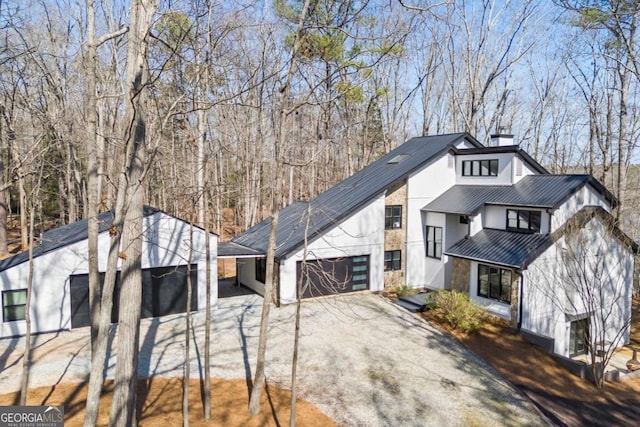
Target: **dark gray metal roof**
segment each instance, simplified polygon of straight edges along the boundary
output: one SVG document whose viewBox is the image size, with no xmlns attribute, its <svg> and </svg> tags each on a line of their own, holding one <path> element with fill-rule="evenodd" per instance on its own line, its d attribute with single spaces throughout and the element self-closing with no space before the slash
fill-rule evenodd
<svg viewBox="0 0 640 427">
<path fill-rule="evenodd" d="M 553 239 L 550 235 L 518 233 L 492 229 L 484 229 L 472 237 L 465 238 L 455 244 L 444 252 L 448 255 L 488 263 L 523 269 L 543 251 L 552 244 Z"/>
<path fill-rule="evenodd" d="M 88 220 L 84 219 L 79 221 L 50 230 L 41 234 L 40 244 L 33 249 L 33 257 L 35 258 L 68 245 L 81 241 L 88 238 Z M 0 271 L 6 270 L 29 260 L 29 251 L 24 251 L 4 260 L 0 261 Z M 113 218 L 113 211 L 106 211 L 98 215 L 99 227 L 99 233 L 107 231 L 112 224 Z M 160 210 L 145 205 L 143 213 L 145 217 L 152 215 Z"/>
<path fill-rule="evenodd" d="M 463 215 L 472 215 L 477 213 L 483 206 L 488 204 L 555 209 L 584 186 L 589 184 L 615 206 L 615 197 L 594 178 L 589 175 L 531 175 L 523 178 L 513 186 L 459 185 L 454 186 L 421 209 L 425 211 L 451 213 Z"/>
<path fill-rule="evenodd" d="M 218 249 L 218 258 L 225 258 L 227 257 L 231 258 L 240 257 L 261 257 L 265 255 L 265 253 L 233 242 L 219 242 L 217 247 Z"/>
<path fill-rule="evenodd" d="M 295 203 L 281 210 L 279 214 L 279 223 L 277 233 L 277 241 L 276 256 L 280 258 L 286 257 L 289 253 L 303 244 L 305 233 L 307 212 L 310 212 L 307 236 L 311 239 L 354 212 L 359 208 L 411 173 L 448 151 L 464 140 L 478 147 L 482 146 L 477 140 L 467 133 L 451 134 L 413 138 L 343 181 L 337 184 L 307 203 Z M 270 219 L 267 219 L 233 239 L 232 241 L 266 253 L 269 237 Z M 388 162 L 400 155 L 409 155 L 396 164 Z"/>
</svg>

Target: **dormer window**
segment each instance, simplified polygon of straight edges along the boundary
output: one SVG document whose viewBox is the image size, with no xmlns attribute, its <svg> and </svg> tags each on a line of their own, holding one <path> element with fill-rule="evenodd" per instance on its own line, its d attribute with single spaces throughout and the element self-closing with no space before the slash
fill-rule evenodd
<svg viewBox="0 0 640 427">
<path fill-rule="evenodd" d="M 539 211 L 507 209 L 507 230 L 512 231 L 526 232 L 531 233 L 540 232 L 541 216 L 541 212 Z"/>
<path fill-rule="evenodd" d="M 390 229 L 398 229 L 402 228 L 402 205 L 391 205 L 389 206 L 385 206 L 385 229 L 389 230 Z"/>
<path fill-rule="evenodd" d="M 488 159 L 486 160 L 466 160 L 462 162 L 462 176 L 498 176 L 499 164 L 498 159 Z"/>
</svg>

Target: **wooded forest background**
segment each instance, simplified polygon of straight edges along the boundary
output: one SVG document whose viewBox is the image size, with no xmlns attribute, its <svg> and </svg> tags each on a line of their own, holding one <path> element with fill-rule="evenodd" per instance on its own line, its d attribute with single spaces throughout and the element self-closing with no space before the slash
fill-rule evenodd
<svg viewBox="0 0 640 427">
<path fill-rule="evenodd" d="M 592 173 L 623 201 L 618 214 L 627 233 L 638 237 L 637 192 L 639 175 L 633 165 L 638 163 L 640 68 L 637 27 L 640 9 L 636 1 L 556 0 L 493 1 L 445 0 L 436 3 L 418 0 L 313 0 L 301 31 L 299 50 L 290 49 L 303 2 L 295 0 L 187 1 L 158 1 L 146 38 L 148 75 L 144 79 L 146 117 L 142 176 L 144 203 L 203 226 L 205 212 L 211 228 L 224 240 L 269 216 L 273 207 L 311 198 L 413 136 L 466 131 L 486 143 L 493 132 L 513 133 L 517 142 L 552 173 Z M 36 238 L 42 229 L 89 217 L 88 177 L 92 169 L 98 176 L 99 211 L 113 209 L 131 120 L 126 117 L 129 3 L 121 0 L 2 0 L 0 10 L 0 252 L 8 252 L 6 222 L 21 224 L 22 249 L 28 247 L 28 211 L 36 212 Z M 295 63 L 291 80 L 287 79 L 288 65 Z M 284 143 L 277 135 L 283 121 Z"/>
</svg>

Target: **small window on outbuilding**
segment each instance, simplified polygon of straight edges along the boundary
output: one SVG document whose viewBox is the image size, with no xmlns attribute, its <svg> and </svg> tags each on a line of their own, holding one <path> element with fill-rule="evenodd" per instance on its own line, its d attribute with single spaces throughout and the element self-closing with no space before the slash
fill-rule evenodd
<svg viewBox="0 0 640 427">
<path fill-rule="evenodd" d="M 25 320 L 26 315 L 27 293 L 27 289 L 20 289 L 16 290 L 2 291 L 3 315 L 3 321 L 6 322 L 22 320 Z"/>
</svg>

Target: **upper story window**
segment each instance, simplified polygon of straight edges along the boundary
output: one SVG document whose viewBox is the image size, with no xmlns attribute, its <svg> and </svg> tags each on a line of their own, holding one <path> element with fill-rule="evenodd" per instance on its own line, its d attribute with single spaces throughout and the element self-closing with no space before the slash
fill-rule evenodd
<svg viewBox="0 0 640 427">
<path fill-rule="evenodd" d="M 533 233 L 540 232 L 541 218 L 541 212 L 539 211 L 507 209 L 507 230 L 512 231 L 517 231 Z"/>
<path fill-rule="evenodd" d="M 385 206 L 385 229 L 397 229 L 402 228 L 402 205 L 391 205 L 389 206 Z"/>
<path fill-rule="evenodd" d="M 462 176 L 497 176 L 498 174 L 499 164 L 498 159 L 488 159 L 484 160 L 464 160 L 462 163 Z"/>
<path fill-rule="evenodd" d="M 443 230 L 442 227 L 430 226 L 426 226 L 427 247 L 426 256 L 432 258 L 441 259 L 442 255 L 442 234 Z"/>
</svg>

